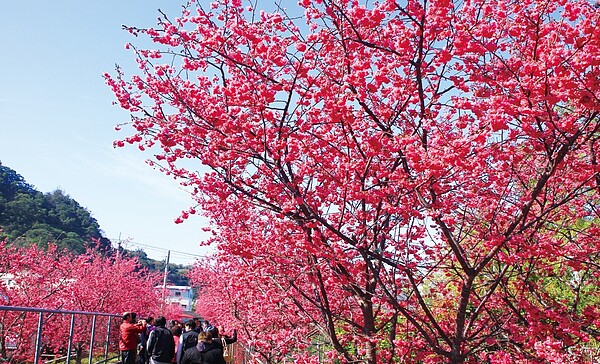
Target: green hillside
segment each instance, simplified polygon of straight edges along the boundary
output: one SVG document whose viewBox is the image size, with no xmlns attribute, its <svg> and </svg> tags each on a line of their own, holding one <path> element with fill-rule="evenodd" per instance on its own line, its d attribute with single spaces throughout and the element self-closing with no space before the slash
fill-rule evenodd
<svg viewBox="0 0 600 364">
<path fill-rule="evenodd" d="M 51 244 L 55 244 L 60 248 L 80 255 L 90 248 L 106 255 L 116 254 L 116 250 L 112 246 L 111 241 L 105 237 L 98 223 L 90 211 L 83 207 L 63 191 L 58 190 L 48 193 L 39 192 L 14 170 L 0 163 L 0 240 L 5 240 L 10 244 L 21 246 L 36 245 L 43 248 Z M 154 271 L 163 271 L 165 262 L 150 259 L 143 250 L 128 251 L 122 250 L 122 254 L 138 258 L 142 266 Z M 188 267 L 170 264 L 169 282 L 178 285 L 187 285 L 188 281 L 185 276 Z"/>
</svg>

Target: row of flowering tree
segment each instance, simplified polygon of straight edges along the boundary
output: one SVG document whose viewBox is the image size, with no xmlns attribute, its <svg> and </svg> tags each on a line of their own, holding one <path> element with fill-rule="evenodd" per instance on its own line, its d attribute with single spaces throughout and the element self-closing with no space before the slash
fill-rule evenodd
<svg viewBox="0 0 600 364">
<path fill-rule="evenodd" d="M 327 338 L 328 358 L 347 362 L 468 363 L 558 362 L 583 359 L 582 347 L 596 345 L 600 328 L 598 319 L 600 156 L 600 7 L 592 0 L 528 0 L 493 2 L 486 0 L 305 0 L 260 10 L 257 3 L 238 0 L 214 0 L 210 6 L 190 0 L 178 18 L 162 13 L 155 28 L 125 28 L 137 36 L 148 37 L 155 45 L 142 48 L 131 44 L 140 70 L 129 79 L 121 69 L 106 78 L 121 107 L 131 112 L 131 133 L 116 145 L 134 144 L 155 154 L 150 163 L 180 180 L 215 227 L 216 260 L 198 266 L 192 275 L 204 294 L 198 308 L 203 315 L 239 329 L 262 357 L 272 363 L 293 355 L 299 363 L 317 359 L 309 344 L 315 336 Z M 179 221 L 196 212 L 197 206 L 183 213 Z"/>
<path fill-rule="evenodd" d="M 155 289 L 161 278 L 142 269 L 136 260 L 120 257 L 106 257 L 92 251 L 82 255 L 74 255 L 51 246 L 46 250 L 34 246 L 26 248 L 0 243 L 0 270 L 2 277 L 0 288 L 0 305 L 58 310 L 110 313 L 115 315 L 127 311 L 133 311 L 145 315 L 162 313 L 165 308 L 161 306 L 160 292 Z M 14 360 L 31 358 L 34 353 L 33 346 L 38 326 L 38 314 L 15 311 L 0 311 L 0 344 L 3 359 L 10 358 Z M 66 349 L 69 344 L 71 315 L 50 314 L 43 317 L 43 343 L 46 350 L 53 352 Z M 78 315 L 75 322 L 72 344 L 79 360 L 89 348 L 93 317 Z M 98 342 L 103 342 L 107 334 L 107 317 L 98 316 L 95 336 Z M 118 333 L 119 319 L 112 323 L 113 344 Z M 17 348 L 6 349 L 9 342 Z M 95 348 L 103 351 L 103 345 L 99 345 Z M 170 308 L 170 314 L 178 314 Z"/>
</svg>

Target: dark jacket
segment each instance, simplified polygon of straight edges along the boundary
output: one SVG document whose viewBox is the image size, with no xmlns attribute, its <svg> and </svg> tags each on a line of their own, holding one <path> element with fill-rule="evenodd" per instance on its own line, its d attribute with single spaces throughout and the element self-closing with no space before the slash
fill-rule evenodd
<svg viewBox="0 0 600 364">
<path fill-rule="evenodd" d="M 156 327 L 152 332 L 151 330 L 147 344 L 147 351 L 149 356 L 151 356 L 154 361 L 166 363 L 170 363 L 174 357 L 175 351 L 175 346 L 173 336 L 170 330 L 163 327 Z"/>
<path fill-rule="evenodd" d="M 180 364 L 183 357 L 184 352 L 189 349 L 195 347 L 198 343 L 198 332 L 194 330 L 185 332 L 181 335 L 178 347 L 176 360 L 178 364 Z"/>
<path fill-rule="evenodd" d="M 208 343 L 206 342 L 200 342 L 198 345 L 190 349 L 186 350 L 181 361 L 181 364 L 226 364 L 226 363 L 223 357 L 223 353 L 222 349 L 213 342 Z"/>
</svg>

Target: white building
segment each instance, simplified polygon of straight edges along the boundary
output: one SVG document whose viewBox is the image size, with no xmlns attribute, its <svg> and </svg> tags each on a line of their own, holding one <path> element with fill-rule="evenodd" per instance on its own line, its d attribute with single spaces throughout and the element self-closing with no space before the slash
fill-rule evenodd
<svg viewBox="0 0 600 364">
<path fill-rule="evenodd" d="M 4 285 L 6 288 L 11 289 L 16 287 L 17 285 L 15 281 L 15 275 L 10 273 L 0 273 L 0 283 Z"/>
<path fill-rule="evenodd" d="M 165 301 L 169 303 L 176 303 L 185 311 L 191 311 L 194 299 L 192 287 L 188 286 L 166 286 L 165 297 Z M 164 286 L 159 286 L 156 288 L 162 290 Z"/>
</svg>

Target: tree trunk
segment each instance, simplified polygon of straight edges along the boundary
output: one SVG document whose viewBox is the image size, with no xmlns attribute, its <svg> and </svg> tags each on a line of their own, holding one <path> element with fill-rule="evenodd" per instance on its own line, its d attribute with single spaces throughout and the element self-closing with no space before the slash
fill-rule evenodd
<svg viewBox="0 0 600 364">
<path fill-rule="evenodd" d="M 453 352 L 448 362 L 450 364 L 460 364 L 464 363 L 465 359 L 464 356 L 461 355 L 460 352 L 455 353 Z"/>
<path fill-rule="evenodd" d="M 364 299 L 361 307 L 363 315 L 364 322 L 364 326 L 365 334 L 368 340 L 365 346 L 366 353 L 365 354 L 366 364 L 376 364 L 377 360 L 376 358 L 377 348 L 370 339 L 375 331 L 375 317 L 373 309 L 373 305 L 370 296 Z M 371 284 L 374 286 L 374 283 Z"/>
<path fill-rule="evenodd" d="M 370 340 L 366 345 L 366 353 L 365 357 L 366 359 L 366 364 L 376 364 L 376 347 Z"/>
<path fill-rule="evenodd" d="M 7 359 L 6 350 L 6 345 L 5 336 L 0 334 L 0 357 L 3 361 Z"/>
<path fill-rule="evenodd" d="M 81 364 L 82 362 L 83 354 L 83 350 L 82 343 L 78 342 L 75 349 L 76 356 L 75 357 L 75 363 L 77 364 Z"/>
</svg>

